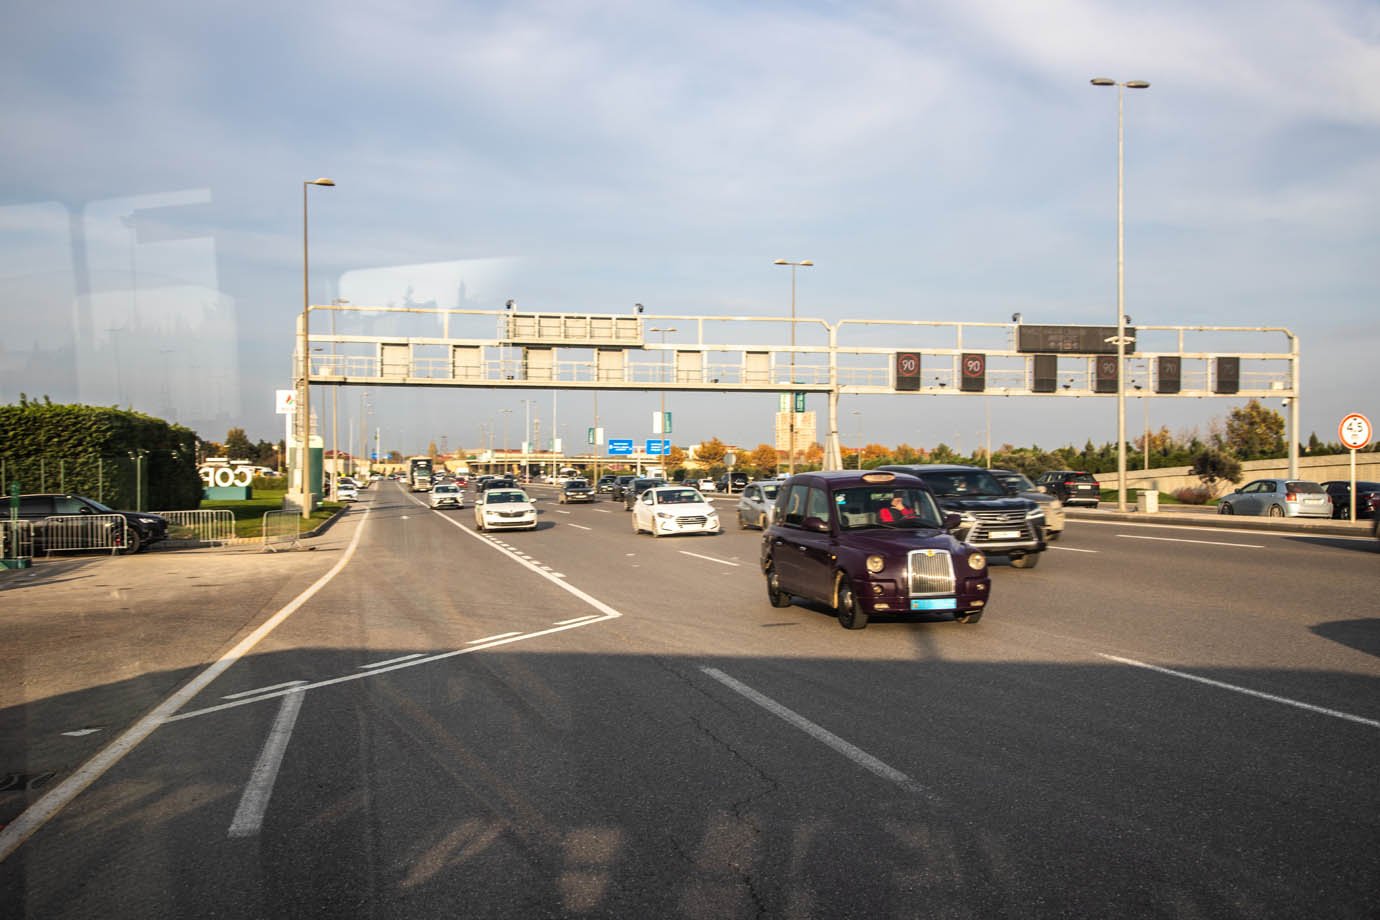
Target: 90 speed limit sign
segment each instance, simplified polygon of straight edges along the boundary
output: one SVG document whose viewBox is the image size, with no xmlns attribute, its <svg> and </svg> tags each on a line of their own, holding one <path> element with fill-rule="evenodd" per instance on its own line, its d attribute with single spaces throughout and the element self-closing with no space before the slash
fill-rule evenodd
<svg viewBox="0 0 1380 920">
<path fill-rule="evenodd" d="M 1369 445 L 1372 437 L 1371 423 L 1367 417 L 1359 413 L 1351 413 L 1344 417 L 1339 425 L 1339 437 L 1342 445 L 1353 451 L 1362 449 Z"/>
</svg>

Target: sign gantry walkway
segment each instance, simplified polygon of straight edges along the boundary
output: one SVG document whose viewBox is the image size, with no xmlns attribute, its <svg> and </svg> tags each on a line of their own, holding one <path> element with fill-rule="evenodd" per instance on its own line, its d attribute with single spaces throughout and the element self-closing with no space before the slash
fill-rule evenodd
<svg viewBox="0 0 1380 920">
<path fill-rule="evenodd" d="M 841 395 L 912 393 L 935 396 L 995 395 L 1070 398 L 1117 396 L 1117 374 L 1125 374 L 1124 392 L 1137 398 L 1273 398 L 1286 400 L 1290 409 L 1290 470 L 1296 472 L 1299 416 L 1299 347 L 1296 335 L 1282 327 L 1130 326 L 1123 367 L 1118 370 L 1113 326 L 846 319 L 835 323 L 810 318 L 623 313 L 569 313 L 336 304 L 311 306 L 311 313 L 333 311 L 332 333 L 304 329 L 298 319 L 297 355 L 308 348 L 310 385 L 465 387 L 515 389 L 818 393 L 828 397 L 827 467 L 841 468 L 838 404 Z"/>
</svg>

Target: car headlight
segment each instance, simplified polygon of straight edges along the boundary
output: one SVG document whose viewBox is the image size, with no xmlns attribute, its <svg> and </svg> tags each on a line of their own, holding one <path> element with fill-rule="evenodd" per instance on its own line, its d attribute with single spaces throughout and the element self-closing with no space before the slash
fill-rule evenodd
<svg viewBox="0 0 1380 920">
<path fill-rule="evenodd" d="M 655 513 L 656 517 L 660 519 L 669 519 L 673 517 L 673 515 L 666 512 L 659 511 Z"/>
<path fill-rule="evenodd" d="M 986 556 L 981 552 L 973 552 L 967 557 L 969 567 L 976 571 L 985 568 L 986 564 Z"/>
<path fill-rule="evenodd" d="M 873 574 L 878 574 L 885 568 L 885 558 L 880 555 L 869 555 L 866 560 L 866 567 L 867 571 Z"/>
</svg>

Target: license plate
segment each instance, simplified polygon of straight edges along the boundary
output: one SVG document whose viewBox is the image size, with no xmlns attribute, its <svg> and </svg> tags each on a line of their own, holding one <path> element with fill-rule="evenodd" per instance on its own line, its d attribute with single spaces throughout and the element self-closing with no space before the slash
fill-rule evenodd
<svg viewBox="0 0 1380 920">
<path fill-rule="evenodd" d="M 1017 539 L 1021 536 L 1019 531 L 994 531 L 989 534 L 989 538 L 996 540 L 1006 540 Z"/>
<path fill-rule="evenodd" d="M 911 599 L 910 604 L 910 610 L 951 610 L 956 609 L 956 599 L 952 598 L 933 598 L 929 599 Z"/>
</svg>

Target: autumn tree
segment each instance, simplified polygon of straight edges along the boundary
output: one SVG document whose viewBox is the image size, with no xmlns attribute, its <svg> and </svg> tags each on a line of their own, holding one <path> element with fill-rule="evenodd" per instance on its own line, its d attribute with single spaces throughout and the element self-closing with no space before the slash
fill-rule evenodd
<svg viewBox="0 0 1380 920">
<path fill-rule="evenodd" d="M 707 441 L 701 442 L 695 449 L 694 453 L 696 461 L 701 467 L 708 468 L 723 464 L 723 459 L 727 451 L 727 447 L 719 438 L 715 437 Z"/>
<path fill-rule="evenodd" d="M 774 446 L 766 443 L 761 443 L 744 457 L 745 464 L 755 469 L 761 477 L 766 478 L 776 475 L 780 461 L 779 454 Z"/>
<path fill-rule="evenodd" d="M 1232 410 L 1227 419 L 1224 437 L 1226 447 L 1242 460 L 1263 459 L 1282 456 L 1285 451 L 1284 431 L 1286 422 L 1281 414 L 1264 406 L 1257 399 L 1252 399 L 1244 406 Z"/>
</svg>

